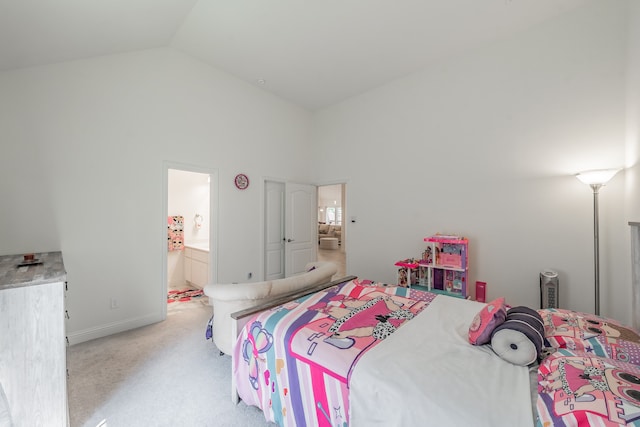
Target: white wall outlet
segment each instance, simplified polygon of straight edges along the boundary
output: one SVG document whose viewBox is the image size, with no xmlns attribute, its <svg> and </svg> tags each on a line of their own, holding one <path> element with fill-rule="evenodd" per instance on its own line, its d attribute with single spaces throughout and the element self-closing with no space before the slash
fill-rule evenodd
<svg viewBox="0 0 640 427">
<path fill-rule="evenodd" d="M 118 302 L 116 298 L 111 298 L 110 301 L 110 307 L 111 309 L 115 309 L 119 308 Z"/>
<path fill-rule="evenodd" d="M 250 272 L 247 274 L 247 278 L 250 279 L 252 278 L 252 272 Z"/>
</svg>

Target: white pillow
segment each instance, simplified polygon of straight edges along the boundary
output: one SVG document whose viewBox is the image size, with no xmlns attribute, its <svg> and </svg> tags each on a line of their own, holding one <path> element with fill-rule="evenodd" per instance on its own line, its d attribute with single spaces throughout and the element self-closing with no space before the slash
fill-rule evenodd
<svg viewBox="0 0 640 427">
<path fill-rule="evenodd" d="M 503 359 L 515 365 L 526 366 L 536 361 L 538 354 L 535 344 L 522 332 L 512 329 L 502 329 L 495 332 L 491 339 L 491 347 L 496 354 Z"/>
<path fill-rule="evenodd" d="M 544 344 L 544 327 L 542 317 L 536 310 L 523 306 L 518 306 L 508 310 L 506 316 L 506 320 L 494 329 L 491 339 L 491 345 L 495 353 L 505 360 L 516 365 L 526 366 L 536 361 L 540 355 Z"/>
</svg>

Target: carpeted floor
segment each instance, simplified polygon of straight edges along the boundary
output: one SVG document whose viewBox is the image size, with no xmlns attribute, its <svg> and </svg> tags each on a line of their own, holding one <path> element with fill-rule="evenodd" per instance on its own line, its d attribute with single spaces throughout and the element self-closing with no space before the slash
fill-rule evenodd
<svg viewBox="0 0 640 427">
<path fill-rule="evenodd" d="M 262 412 L 241 402 L 237 406 L 231 402 L 231 361 L 229 356 L 221 356 L 213 343 L 205 338 L 206 326 L 211 314 L 211 307 L 197 300 L 192 302 L 169 304 L 167 321 L 72 346 L 68 349 L 68 389 L 71 427 L 95 427 L 103 422 L 106 427 L 193 426 L 263 426 L 271 424 L 265 422 Z"/>
<path fill-rule="evenodd" d="M 341 278 L 346 276 L 346 254 L 343 247 L 337 250 L 322 249 L 318 247 L 317 257 L 318 261 L 327 261 L 332 262 L 336 265 L 338 270 L 332 278 L 334 280 Z"/>
</svg>

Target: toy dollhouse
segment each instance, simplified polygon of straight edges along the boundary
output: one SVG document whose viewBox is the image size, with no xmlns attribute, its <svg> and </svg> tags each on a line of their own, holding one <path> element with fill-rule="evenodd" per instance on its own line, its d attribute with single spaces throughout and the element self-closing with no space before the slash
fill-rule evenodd
<svg viewBox="0 0 640 427">
<path fill-rule="evenodd" d="M 407 286 L 418 285 L 424 287 L 429 291 L 464 298 L 468 298 L 468 239 L 459 236 L 438 234 L 423 238 L 427 245 L 420 259 L 410 259 L 399 261 L 395 264 L 398 268 L 398 286 Z"/>
</svg>

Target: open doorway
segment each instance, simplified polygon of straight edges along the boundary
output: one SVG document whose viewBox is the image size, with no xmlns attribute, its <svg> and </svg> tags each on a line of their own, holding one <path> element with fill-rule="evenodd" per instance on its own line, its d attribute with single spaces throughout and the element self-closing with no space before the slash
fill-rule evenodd
<svg viewBox="0 0 640 427">
<path fill-rule="evenodd" d="M 175 307 L 179 304 L 184 309 L 188 303 L 207 303 L 201 289 L 217 277 L 215 241 L 217 199 L 215 190 L 217 181 L 217 171 L 191 166 L 166 163 L 164 173 L 164 213 L 166 232 L 164 241 L 163 260 L 163 319 L 167 317 L 167 307 Z"/>
<path fill-rule="evenodd" d="M 335 277 L 337 278 L 346 276 L 346 257 L 347 235 L 345 215 L 346 184 L 341 183 L 337 184 L 325 185 L 318 186 L 317 208 L 318 226 L 318 260 L 334 262 L 339 267 Z"/>
</svg>

